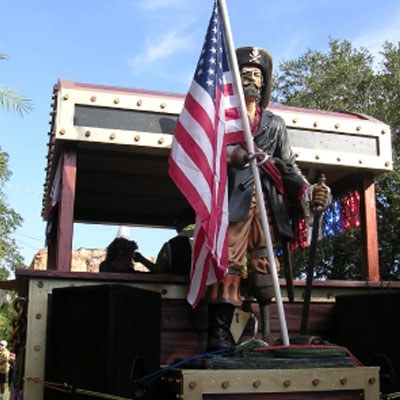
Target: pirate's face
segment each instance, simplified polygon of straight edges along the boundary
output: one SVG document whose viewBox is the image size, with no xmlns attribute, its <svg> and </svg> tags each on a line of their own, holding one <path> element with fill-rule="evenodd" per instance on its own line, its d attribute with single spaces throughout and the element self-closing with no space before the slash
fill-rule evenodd
<svg viewBox="0 0 400 400">
<path fill-rule="evenodd" d="M 240 71 L 241 75 L 241 79 L 245 97 L 253 97 L 256 99 L 256 103 L 260 101 L 262 89 L 264 84 L 263 79 L 263 75 L 261 69 L 257 67 L 253 66 L 243 66 Z"/>
</svg>

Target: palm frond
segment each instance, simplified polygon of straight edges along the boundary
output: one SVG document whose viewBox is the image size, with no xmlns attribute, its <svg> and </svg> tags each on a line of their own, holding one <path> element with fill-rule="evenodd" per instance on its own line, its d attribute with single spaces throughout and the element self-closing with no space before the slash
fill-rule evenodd
<svg viewBox="0 0 400 400">
<path fill-rule="evenodd" d="M 21 116 L 30 112 L 34 108 L 30 99 L 20 94 L 18 90 L 11 88 L 0 88 L 0 106 L 8 111 L 10 110 Z"/>
</svg>

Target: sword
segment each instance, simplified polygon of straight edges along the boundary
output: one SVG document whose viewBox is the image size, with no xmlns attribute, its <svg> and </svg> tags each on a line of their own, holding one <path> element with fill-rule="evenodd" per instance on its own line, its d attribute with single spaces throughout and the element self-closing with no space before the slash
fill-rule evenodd
<svg viewBox="0 0 400 400">
<path fill-rule="evenodd" d="M 310 247 L 309 260 L 307 270 L 306 286 L 305 289 L 301 320 L 300 335 L 306 335 L 307 327 L 311 296 L 313 277 L 315 262 L 316 249 L 318 237 L 319 225 L 321 216 L 324 210 L 325 209 L 320 206 L 315 209 L 314 215 L 312 235 Z M 325 175 L 321 174 L 318 181 L 318 185 L 325 185 L 326 179 Z"/>
</svg>

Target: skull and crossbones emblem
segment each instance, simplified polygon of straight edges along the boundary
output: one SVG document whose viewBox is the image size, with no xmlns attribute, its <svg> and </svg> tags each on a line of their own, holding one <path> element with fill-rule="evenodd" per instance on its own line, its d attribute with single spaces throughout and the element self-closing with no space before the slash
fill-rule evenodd
<svg viewBox="0 0 400 400">
<path fill-rule="evenodd" d="M 253 63 L 260 63 L 261 57 L 261 55 L 258 48 L 256 47 L 254 47 L 251 52 L 249 56 L 250 56 L 250 62 Z"/>
</svg>

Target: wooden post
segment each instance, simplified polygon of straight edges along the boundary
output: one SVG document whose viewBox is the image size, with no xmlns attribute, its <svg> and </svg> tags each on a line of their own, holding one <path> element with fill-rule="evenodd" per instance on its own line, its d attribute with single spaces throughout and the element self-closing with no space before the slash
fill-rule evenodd
<svg viewBox="0 0 400 400">
<path fill-rule="evenodd" d="M 48 218 L 52 218 L 50 231 L 47 236 L 48 247 L 47 260 L 47 270 L 55 270 L 57 263 L 57 254 L 58 228 L 58 224 L 59 208 L 57 203 L 51 213 L 51 217 L 49 214 Z"/>
<path fill-rule="evenodd" d="M 363 254 L 362 270 L 363 278 L 370 281 L 380 281 L 379 263 L 378 244 L 377 222 L 376 209 L 376 204 L 375 185 L 373 177 L 366 177 L 362 180 L 360 197 L 361 205 L 361 216 L 362 222 L 361 226 L 362 244 L 362 256 Z"/>
<path fill-rule="evenodd" d="M 63 163 L 61 183 L 61 191 L 58 217 L 56 255 L 56 269 L 60 271 L 71 271 L 72 247 L 74 212 L 75 193 L 76 185 L 76 152 L 72 150 L 63 152 Z"/>
</svg>

